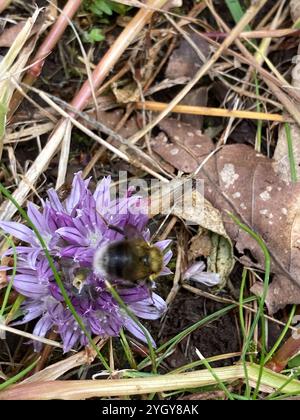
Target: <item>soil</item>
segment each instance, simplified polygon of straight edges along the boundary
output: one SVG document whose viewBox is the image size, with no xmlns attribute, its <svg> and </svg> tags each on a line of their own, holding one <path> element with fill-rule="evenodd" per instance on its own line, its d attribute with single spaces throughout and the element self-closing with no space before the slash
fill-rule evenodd
<svg viewBox="0 0 300 420">
<path fill-rule="evenodd" d="M 189 336 L 180 342 L 175 351 L 166 361 L 170 369 L 177 368 L 191 362 L 199 360 L 195 350 L 198 349 L 205 358 L 230 353 L 240 352 L 241 344 L 237 315 L 235 309 L 209 324 L 198 329 Z M 183 290 L 177 295 L 176 299 L 167 314 L 163 327 L 160 341 L 163 342 L 167 341 L 188 327 L 209 315 L 227 306 L 200 296 L 193 296 L 188 292 Z M 232 365 L 235 360 L 233 357 L 228 359 L 212 363 L 212 366 L 223 366 Z"/>
</svg>

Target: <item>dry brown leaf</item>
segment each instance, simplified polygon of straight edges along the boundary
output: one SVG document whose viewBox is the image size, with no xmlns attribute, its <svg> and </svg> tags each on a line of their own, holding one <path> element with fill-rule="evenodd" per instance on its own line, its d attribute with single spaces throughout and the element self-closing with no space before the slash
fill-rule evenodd
<svg viewBox="0 0 300 420">
<path fill-rule="evenodd" d="M 122 104 L 126 103 L 135 102 L 140 100 L 140 92 L 136 84 L 137 83 L 130 83 L 123 87 L 119 87 L 117 83 L 113 83 L 115 84 L 112 84 L 112 90 L 115 96 L 118 103 L 122 103 Z"/>
<path fill-rule="evenodd" d="M 206 87 L 200 87 L 198 88 L 193 90 L 189 92 L 181 103 L 182 104 L 192 106 L 207 106 L 208 100 L 208 88 Z M 180 119 L 181 121 L 191 125 L 196 128 L 200 130 L 202 129 L 203 125 L 203 116 L 199 115 L 193 115 L 183 114 Z"/>
<path fill-rule="evenodd" d="M 300 17 L 300 4 L 299 0 L 291 0 L 290 4 L 291 12 L 292 17 L 295 23 Z"/>
<path fill-rule="evenodd" d="M 0 47 L 10 48 L 18 35 L 24 27 L 27 21 L 21 21 L 9 27 L 4 29 L 4 30 L 0 35 Z M 43 31 L 50 25 L 53 23 L 51 12 L 52 7 L 51 5 L 44 10 L 45 11 L 40 11 L 40 15 L 35 23 L 32 28 L 30 33 L 30 37 L 37 34 L 38 32 Z"/>
<path fill-rule="evenodd" d="M 267 303 L 271 314 L 290 303 L 300 303 L 300 209 L 299 205 L 300 189 L 300 183 L 290 184 L 282 180 L 274 169 L 275 161 L 255 152 L 251 147 L 244 145 L 229 145 L 222 148 L 205 163 L 203 172 L 198 173 L 205 180 L 205 196 L 222 214 L 225 228 L 228 235 L 235 243 L 239 253 L 243 255 L 241 259 L 246 265 L 264 269 L 264 256 L 258 244 L 247 234 L 236 226 L 227 215 L 227 211 L 233 212 L 262 236 L 272 255 L 272 271 L 276 275 L 271 285 Z M 153 150 L 178 169 L 186 173 L 193 173 L 214 148 L 212 141 L 192 127 L 172 119 L 162 121 L 160 127 L 167 136 L 166 141 L 161 142 L 154 139 L 152 144 Z M 280 288 L 284 283 L 284 289 Z"/>
<path fill-rule="evenodd" d="M 21 382 L 22 384 L 29 383 L 50 381 L 55 380 L 63 376 L 67 372 L 77 367 L 86 365 L 90 365 L 94 360 L 97 355 L 96 351 L 90 348 L 91 347 L 86 347 L 85 349 L 75 354 L 47 367 L 40 371 L 27 378 Z M 97 346 L 100 350 L 106 342 L 108 340 L 103 340 L 99 342 L 99 338 L 96 338 L 94 341 Z"/>
<path fill-rule="evenodd" d="M 14 25 L 7 28 L 1 33 L 0 38 L 0 47 L 11 47 L 12 44 L 21 30 L 22 30 L 26 22 L 22 21 L 20 22 L 19 22 Z"/>
<path fill-rule="evenodd" d="M 193 237 L 190 244 L 188 254 L 188 259 L 189 261 L 193 261 L 197 258 L 202 256 L 207 257 L 211 254 L 212 250 L 212 243 L 211 238 L 208 231 L 201 228 L 200 229 L 198 233 L 198 234 Z"/>
<path fill-rule="evenodd" d="M 153 193 L 151 196 L 151 216 L 159 214 L 168 215 L 172 214 L 178 218 L 211 232 L 212 246 L 207 266 L 208 270 L 219 274 L 221 279 L 220 287 L 224 286 L 229 275 L 233 267 L 233 249 L 231 241 L 225 230 L 220 211 L 212 206 L 210 202 L 204 198 L 200 191 L 192 188 L 190 193 L 185 192 L 182 196 L 180 200 L 175 200 L 170 212 L 170 205 L 165 203 L 171 203 L 170 197 L 174 197 L 174 193 L 176 188 L 169 184 L 165 184 L 166 191 L 159 191 L 158 194 Z"/>
<path fill-rule="evenodd" d="M 203 63 L 203 62 L 195 50 L 184 38 L 181 38 L 178 48 L 173 52 L 169 60 L 168 65 L 166 71 L 166 77 L 170 79 L 175 79 L 183 77 L 193 78 Z M 192 32 L 187 35 L 197 47 L 204 57 L 207 59 L 210 53 L 210 48 L 208 43 L 202 38 L 193 32 Z"/>
</svg>

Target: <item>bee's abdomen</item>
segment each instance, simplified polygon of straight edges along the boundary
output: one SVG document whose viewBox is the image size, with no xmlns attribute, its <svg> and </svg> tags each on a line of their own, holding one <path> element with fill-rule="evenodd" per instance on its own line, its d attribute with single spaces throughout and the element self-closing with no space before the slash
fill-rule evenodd
<svg viewBox="0 0 300 420">
<path fill-rule="evenodd" d="M 122 278 L 127 281 L 128 277 L 128 267 L 132 266 L 133 261 L 130 253 L 128 247 L 124 246 L 124 241 L 120 241 L 112 244 L 109 246 L 106 252 L 106 256 L 104 258 L 103 264 L 106 271 L 110 276 L 118 278 Z"/>
</svg>

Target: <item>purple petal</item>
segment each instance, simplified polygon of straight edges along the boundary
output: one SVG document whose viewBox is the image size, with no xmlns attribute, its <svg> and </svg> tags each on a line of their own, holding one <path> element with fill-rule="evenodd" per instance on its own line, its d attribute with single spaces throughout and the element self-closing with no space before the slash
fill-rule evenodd
<svg viewBox="0 0 300 420">
<path fill-rule="evenodd" d="M 14 236 L 14 237 L 30 244 L 36 246 L 37 244 L 36 238 L 32 230 L 22 224 L 17 222 L 5 221 L 0 221 L 0 228 L 2 228 L 5 232 L 10 234 Z"/>
<path fill-rule="evenodd" d="M 83 179 L 81 174 L 83 173 L 79 172 L 74 175 L 74 176 L 71 193 L 65 202 L 65 206 L 68 213 L 71 214 L 78 204 L 83 197 L 83 195 L 86 190 L 86 184 Z"/>
<path fill-rule="evenodd" d="M 173 274 L 173 273 L 168 267 L 164 267 L 159 274 L 159 276 L 165 276 Z"/>
<path fill-rule="evenodd" d="M 34 225 L 39 231 L 40 233 L 44 231 L 46 226 L 45 227 L 45 222 L 43 216 L 36 205 L 31 202 L 28 203 L 28 208 L 27 212 L 29 217 L 31 221 Z"/>
<path fill-rule="evenodd" d="M 136 287 L 128 288 L 129 289 L 123 288 L 118 291 L 118 292 L 123 301 L 127 304 L 129 304 L 143 300 L 149 298 L 149 291 L 147 287 L 143 286 L 138 286 L 140 287 Z"/>
<path fill-rule="evenodd" d="M 39 299 L 47 295 L 48 293 L 48 285 L 44 283 L 45 284 L 39 284 L 38 281 L 37 277 L 33 275 L 18 274 L 14 276 L 13 284 L 14 288 L 21 294 L 30 298 L 35 299 Z"/>
<path fill-rule="evenodd" d="M 162 241 L 156 242 L 154 245 L 159 248 L 163 251 L 171 244 L 172 240 L 164 240 Z"/>
<path fill-rule="evenodd" d="M 192 280 L 210 287 L 220 284 L 221 280 L 221 278 L 219 274 L 210 272 L 201 272 L 199 273 L 194 275 L 188 280 Z"/>
<path fill-rule="evenodd" d="M 193 264 L 184 272 L 183 276 L 183 280 L 189 279 L 190 278 L 195 274 L 200 273 L 198 272 L 203 272 L 205 268 L 205 265 L 203 261 L 201 261 Z"/>
<path fill-rule="evenodd" d="M 183 275 L 183 280 L 192 280 L 203 284 L 207 286 L 214 286 L 220 283 L 221 279 L 219 275 L 220 274 L 209 272 L 204 272 L 205 266 L 204 262 L 200 261 L 195 263 L 186 270 Z"/>
<path fill-rule="evenodd" d="M 47 333 L 51 328 L 53 325 L 53 323 L 49 315 L 44 315 L 37 323 L 33 331 L 33 335 L 35 335 L 41 337 L 45 337 Z M 36 351 L 40 351 L 42 345 L 43 344 L 37 341 L 34 341 L 34 347 Z"/>
<path fill-rule="evenodd" d="M 139 302 L 134 303 L 130 305 L 130 309 L 139 317 L 144 319 L 148 319 L 155 320 L 161 317 L 166 310 L 167 306 L 165 302 L 158 294 L 152 293 L 152 297 Z"/>
<path fill-rule="evenodd" d="M 81 333 L 81 331 L 79 327 L 74 325 L 76 324 L 71 322 L 69 326 L 60 331 L 60 333 L 63 343 L 63 349 L 64 353 L 66 353 L 72 349 L 77 343 L 79 340 Z"/>
<path fill-rule="evenodd" d="M 36 262 L 38 257 L 41 252 L 41 250 L 39 249 L 34 250 L 33 248 L 32 252 L 28 253 L 27 259 L 28 265 L 31 269 L 35 269 L 36 267 Z"/>
<path fill-rule="evenodd" d="M 75 245 L 75 244 L 83 246 L 88 246 L 89 242 L 87 238 L 82 235 L 76 228 L 68 227 L 65 227 L 57 229 L 56 233 L 60 235 L 60 236 L 71 244 Z"/>
<path fill-rule="evenodd" d="M 64 208 L 60 201 L 60 200 L 56 191 L 52 188 L 47 191 L 47 192 L 49 199 L 50 204 L 53 209 L 57 212 L 64 212 Z"/>
<path fill-rule="evenodd" d="M 110 177 L 106 177 L 98 184 L 96 189 L 93 195 L 94 198 L 96 203 L 96 207 L 97 211 L 101 214 L 106 212 L 110 205 L 110 191 L 111 177 L 109 176 Z"/>
<path fill-rule="evenodd" d="M 165 266 L 169 263 L 173 255 L 172 251 L 170 250 L 165 254 L 164 254 L 163 258 L 163 262 Z"/>
<path fill-rule="evenodd" d="M 145 335 L 141 328 L 130 318 L 127 318 L 125 321 L 124 326 L 126 329 L 138 339 L 146 343 L 147 343 L 147 340 Z M 148 334 L 148 338 L 149 338 L 153 347 L 156 348 L 156 344 L 152 337 L 146 328 L 144 327 Z"/>
<path fill-rule="evenodd" d="M 13 323 L 12 325 L 20 325 L 28 322 L 42 315 L 44 311 L 44 302 L 42 301 L 31 300 L 27 300 L 23 306 L 22 304 L 22 309 L 25 315 L 24 316 L 21 320 Z"/>
</svg>

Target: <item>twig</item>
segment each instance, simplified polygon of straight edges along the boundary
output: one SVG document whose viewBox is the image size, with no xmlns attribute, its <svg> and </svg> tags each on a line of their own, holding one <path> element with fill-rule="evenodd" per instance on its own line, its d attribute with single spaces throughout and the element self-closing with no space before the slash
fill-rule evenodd
<svg viewBox="0 0 300 420">
<path fill-rule="evenodd" d="M 268 113 L 256 112 L 237 110 L 230 110 L 219 108 L 202 107 L 198 106 L 178 105 L 173 108 L 171 112 L 176 113 L 181 113 L 185 114 L 198 115 L 227 118 L 231 118 L 231 117 L 244 119 L 259 120 L 271 121 L 276 122 L 292 122 L 292 119 L 278 114 L 272 114 Z M 168 107 L 168 104 L 159 102 L 146 101 L 144 102 L 136 102 L 134 106 L 138 109 L 144 109 L 146 110 L 160 112 L 164 110 Z"/>
<path fill-rule="evenodd" d="M 237 304 L 239 303 L 232 299 L 218 296 L 208 292 L 206 292 L 198 288 L 188 285 L 190 284 L 182 283 L 182 288 L 187 290 L 199 296 L 202 296 L 206 298 L 220 303 L 227 304 L 233 304 L 239 305 Z M 284 327 L 287 324 L 270 316 L 265 314 L 264 317 L 270 321 Z M 243 304 L 243 308 L 248 311 L 256 314 L 257 310 L 253 308 L 248 305 Z M 288 328 L 292 331 L 296 331 L 297 333 L 297 328 L 293 327 Z"/>
</svg>

